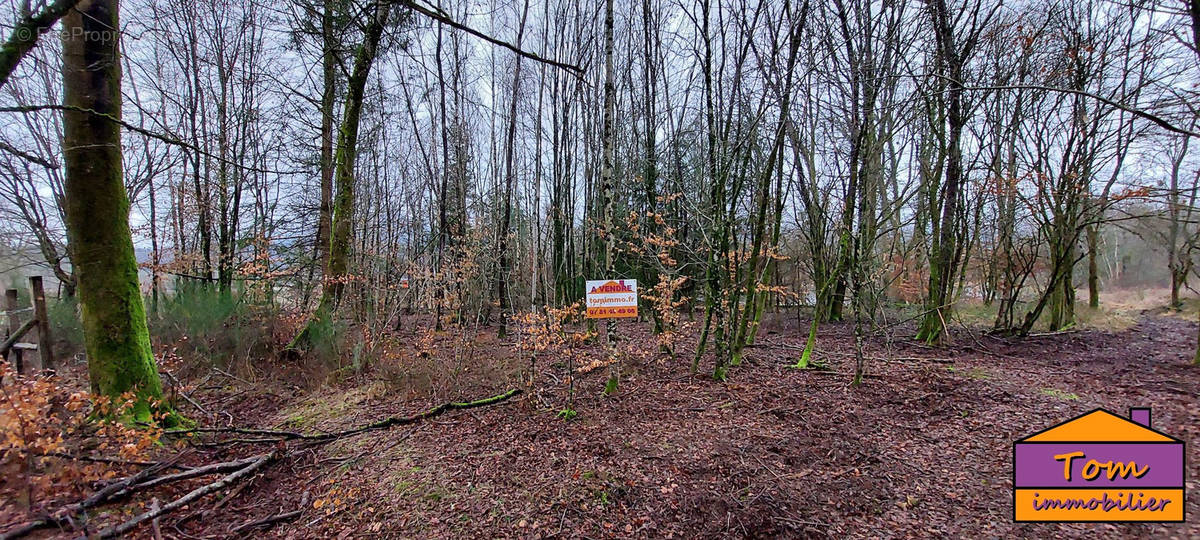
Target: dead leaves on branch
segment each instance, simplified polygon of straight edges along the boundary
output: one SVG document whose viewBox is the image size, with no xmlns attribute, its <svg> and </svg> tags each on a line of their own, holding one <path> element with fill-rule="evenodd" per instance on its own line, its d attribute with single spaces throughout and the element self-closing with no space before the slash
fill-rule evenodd
<svg viewBox="0 0 1200 540">
<path fill-rule="evenodd" d="M 0 470 L 4 479 L 0 484 L 0 515 L 30 512 L 83 493 L 93 483 L 114 478 L 123 467 L 143 463 L 158 445 L 162 430 L 157 423 L 147 426 L 131 425 L 122 420 L 130 417 L 138 399 L 131 391 L 115 399 L 107 396 L 95 396 L 66 386 L 61 378 L 51 375 L 20 376 L 5 362 L 0 362 Z"/>
</svg>

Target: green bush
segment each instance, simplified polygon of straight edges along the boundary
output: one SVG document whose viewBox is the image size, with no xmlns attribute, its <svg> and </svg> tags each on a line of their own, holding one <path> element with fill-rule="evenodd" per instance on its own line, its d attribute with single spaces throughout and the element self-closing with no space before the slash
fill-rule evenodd
<svg viewBox="0 0 1200 540">
<path fill-rule="evenodd" d="M 151 335 L 157 344 L 174 346 L 178 354 L 227 368 L 239 361 L 247 361 L 271 355 L 274 350 L 270 329 L 271 313 L 261 313 L 271 307 L 254 306 L 244 301 L 237 291 L 222 292 L 217 287 L 206 284 L 181 283 L 172 294 L 161 296 L 156 310 L 152 310 L 149 318 Z"/>
<path fill-rule="evenodd" d="M 342 354 L 348 327 L 347 323 L 330 317 L 316 317 L 308 324 L 308 348 L 305 352 L 306 357 L 315 361 L 330 369 L 336 370 L 346 367 L 343 359 L 350 355 Z M 354 363 L 361 363 L 363 359 L 356 359 Z M 356 355 L 362 354 L 360 349 Z"/>
</svg>

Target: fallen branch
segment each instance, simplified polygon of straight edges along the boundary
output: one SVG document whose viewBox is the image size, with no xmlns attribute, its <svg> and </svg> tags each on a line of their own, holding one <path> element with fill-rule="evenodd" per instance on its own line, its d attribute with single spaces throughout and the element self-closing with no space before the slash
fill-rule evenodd
<svg viewBox="0 0 1200 540">
<path fill-rule="evenodd" d="M 163 538 L 158 517 L 156 517 L 151 520 L 153 537 L 156 540 L 163 540 Z M 157 511 L 161 509 L 159 499 L 156 497 L 151 500 L 151 511 Z"/>
<path fill-rule="evenodd" d="M 181 472 L 164 476 L 155 476 L 159 471 L 176 466 L 173 461 L 156 463 L 134 475 L 110 483 L 79 503 L 69 505 L 57 512 L 27 523 L 0 535 L 0 540 L 19 538 L 37 530 L 56 526 L 71 525 L 73 517 L 102 504 L 118 501 L 144 489 L 168 483 L 195 477 L 238 470 L 256 463 L 271 454 L 261 454 L 248 458 L 185 469 Z"/>
<path fill-rule="evenodd" d="M 522 393 L 522 389 L 513 389 L 505 393 L 471 402 L 448 402 L 415 415 L 403 417 L 391 417 L 369 424 L 339 432 L 316 434 L 306 434 L 295 432 L 248 428 L 197 428 L 178 430 L 168 430 L 164 434 L 175 435 L 183 435 L 195 433 L 228 433 L 277 437 L 281 440 L 329 441 L 372 431 L 386 429 L 394 426 L 411 424 L 438 416 L 450 410 L 464 410 L 496 404 L 507 400 Z"/>
<path fill-rule="evenodd" d="M 809 373 L 824 375 L 835 375 L 849 377 L 853 377 L 854 373 L 841 372 L 830 370 L 810 370 Z M 865 373 L 861 376 L 866 379 L 881 379 L 885 376 L 878 374 L 873 374 Z"/>
<path fill-rule="evenodd" d="M 11 529 L 0 535 L 0 540 L 9 540 L 23 537 L 35 531 L 46 528 L 71 524 L 72 517 L 109 499 L 114 493 L 118 492 L 132 484 L 139 482 L 151 476 L 166 467 L 167 463 L 161 463 L 145 469 L 133 475 L 109 484 L 81 502 L 67 506 L 58 512 L 51 515 L 46 515 Z"/>
<path fill-rule="evenodd" d="M 122 490 L 112 494 L 105 502 L 116 500 L 129 495 L 136 491 L 180 480 L 212 474 L 221 473 L 237 470 L 256 462 L 267 456 L 269 454 L 262 454 L 228 462 L 218 463 L 192 468 L 182 472 L 154 478 L 129 486 Z"/>
<path fill-rule="evenodd" d="M 864 360 L 875 362 L 897 362 L 904 363 L 921 362 L 944 363 L 954 363 L 953 359 L 930 357 L 888 357 L 864 356 Z M 804 346 L 781 343 L 756 343 L 746 347 L 774 348 L 781 349 L 804 350 Z M 823 355 L 854 358 L 857 354 L 850 352 L 828 351 L 817 351 L 813 350 L 813 355 Z"/>
<path fill-rule="evenodd" d="M 1048 337 L 1068 334 L 1077 333 L 1080 331 L 1076 328 L 1069 328 L 1063 330 L 1039 333 L 1029 333 L 1023 337 L 1030 338 L 1035 338 Z"/>
<path fill-rule="evenodd" d="M 865 360 L 873 362 L 919 363 L 924 362 L 953 364 L 956 360 L 948 358 L 926 357 L 886 357 L 864 356 Z M 821 352 L 820 354 L 852 358 L 856 356 L 854 353 L 830 351 L 826 352 Z"/>
<path fill-rule="evenodd" d="M 334 433 L 302 437 L 311 440 L 333 440 L 369 431 L 384 429 L 394 426 L 411 424 L 438 416 L 450 410 L 463 410 L 492 405 L 505 401 L 522 393 L 522 389 L 512 389 L 506 393 L 470 402 L 448 402 L 418 414 L 406 417 L 392 417 L 370 424 L 361 427 Z"/>
<path fill-rule="evenodd" d="M 38 319 L 34 318 L 27 321 L 8 337 L 0 346 L 0 355 L 7 357 L 7 354 L 11 348 L 15 345 L 20 338 L 31 329 L 38 324 Z"/>
<path fill-rule="evenodd" d="M 249 521 L 230 530 L 230 534 L 238 534 L 243 531 L 271 525 L 279 522 L 297 518 L 303 513 L 308 506 L 309 502 L 309 491 L 305 491 L 298 509 L 284 513 L 279 513 L 257 520 Z"/>
<path fill-rule="evenodd" d="M 123 534 L 147 519 L 155 519 L 213 491 L 224 488 L 279 457 L 279 449 L 266 454 L 261 454 L 247 458 L 186 469 L 181 472 L 160 477 L 153 476 L 165 468 L 174 466 L 173 462 L 158 463 L 130 477 L 111 483 L 80 503 L 69 505 L 58 512 L 21 525 L 0 535 L 0 540 L 19 538 L 39 529 L 72 524 L 71 517 L 100 504 L 123 498 L 137 491 L 171 482 L 215 473 L 234 472 L 218 481 L 192 491 L 180 499 L 139 515 L 124 523 L 101 530 L 95 537 L 106 538 Z M 370 424 L 334 433 L 310 434 L 249 428 L 199 428 L 166 431 L 167 434 L 179 435 L 195 433 L 235 433 L 274 437 L 273 443 L 284 440 L 301 440 L 321 443 L 376 430 L 386 429 L 394 426 L 411 424 L 432 418 L 451 410 L 464 410 L 496 404 L 521 394 L 522 389 L 514 389 L 505 393 L 471 402 L 448 402 L 412 416 L 387 418 Z"/>
<path fill-rule="evenodd" d="M 156 509 L 152 509 L 136 516 L 118 525 L 107 527 L 87 538 L 110 538 L 125 534 L 145 521 L 153 519 L 187 505 L 211 493 L 224 489 L 243 478 L 252 474 L 269 463 L 280 457 L 281 451 L 277 449 L 268 454 L 262 455 L 248 465 L 224 477 L 217 481 L 200 487 L 179 498 Z"/>
</svg>

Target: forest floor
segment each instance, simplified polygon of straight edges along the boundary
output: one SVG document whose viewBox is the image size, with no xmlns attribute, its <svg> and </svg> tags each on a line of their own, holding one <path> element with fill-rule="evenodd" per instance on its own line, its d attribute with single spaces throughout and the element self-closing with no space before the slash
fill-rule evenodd
<svg viewBox="0 0 1200 540">
<path fill-rule="evenodd" d="M 1197 333 L 1194 321 L 1145 312 L 1132 328 L 1116 333 L 1078 331 L 1013 340 L 961 334 L 953 346 L 936 350 L 905 339 L 868 343 L 869 376 L 859 388 L 849 387 L 853 346 L 850 324 L 822 325 L 816 355 L 830 370 L 793 370 L 803 335 L 795 320 L 768 323 L 742 365 L 732 368 L 727 383 L 689 374 L 690 357 L 625 362 L 618 392 L 604 395 L 605 367 L 576 378 L 575 418 L 567 422 L 555 415 L 562 407 L 561 364 L 538 360 L 542 388 L 493 406 L 450 412 L 428 421 L 354 436 L 317 446 L 270 467 L 228 497 L 218 497 L 161 520 L 166 538 L 228 537 L 236 526 L 299 508 L 302 514 L 255 533 L 290 538 L 665 537 L 1079 537 L 1106 536 L 1180 538 L 1200 536 L 1200 496 L 1194 492 L 1200 475 L 1200 368 L 1190 366 Z M 1124 416 L 1130 406 L 1153 406 L 1153 427 L 1188 442 L 1186 524 L 1017 524 L 1012 519 L 1012 443 L 1018 439 L 1100 406 Z M 380 381 L 361 381 L 314 393 L 283 385 L 233 383 L 194 397 L 240 424 L 315 432 L 345 429 L 390 416 L 416 413 L 449 398 L 482 398 L 519 386 L 518 376 L 497 368 L 456 387 L 454 395 L 413 397 Z M 480 348 L 475 362 L 528 369 L 528 360 L 492 333 L 473 338 Z M 270 445 L 242 442 L 198 449 L 189 459 L 208 463 L 268 450 Z M 641 325 L 624 325 L 624 338 L 652 343 Z"/>
</svg>

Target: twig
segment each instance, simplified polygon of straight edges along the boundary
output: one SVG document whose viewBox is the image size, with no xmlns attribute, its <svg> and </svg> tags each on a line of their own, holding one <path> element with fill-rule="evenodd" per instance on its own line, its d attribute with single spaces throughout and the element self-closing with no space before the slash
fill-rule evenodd
<svg viewBox="0 0 1200 540">
<path fill-rule="evenodd" d="M 882 357 L 864 356 L 865 359 L 874 362 L 893 362 L 906 363 L 921 362 L 944 363 L 954 363 L 954 359 L 945 358 L 927 357 Z M 849 353 L 833 351 L 820 352 L 823 355 L 829 355 L 845 357 L 854 357 L 854 353 Z"/>
<path fill-rule="evenodd" d="M 254 384 L 244 379 L 239 377 L 219 368 L 213 367 L 212 369 L 218 373 L 241 382 L 248 385 L 252 385 Z"/>
<path fill-rule="evenodd" d="M 237 487 L 229 492 L 223 497 L 212 507 L 203 512 L 203 516 L 207 517 L 234 498 L 249 486 L 253 484 L 253 481 L 249 481 L 241 484 Z"/>
<path fill-rule="evenodd" d="M 450 18 L 442 11 L 436 7 L 430 9 L 411 0 L 399 0 L 400 3 L 417 12 L 438 22 L 452 27 L 484 40 L 495 45 L 503 47 L 521 56 L 543 63 L 566 70 L 582 79 L 586 71 L 582 67 L 541 57 L 534 53 L 528 52 L 515 45 L 495 38 L 457 22 Z"/>
<path fill-rule="evenodd" d="M 182 383 L 172 374 L 166 370 L 160 370 L 160 372 L 170 378 L 173 382 L 177 393 L 193 406 L 201 413 L 205 415 L 211 414 L 202 406 L 182 390 Z"/>
<path fill-rule="evenodd" d="M 854 373 L 849 373 L 830 370 L 810 370 L 809 372 L 814 374 L 829 375 L 838 375 L 842 376 L 853 377 Z M 878 374 L 863 373 L 861 377 L 869 379 L 881 379 L 885 376 Z"/>
<path fill-rule="evenodd" d="M 151 520 L 153 538 L 156 540 L 163 540 L 160 527 L 159 517 L 157 516 Z M 158 497 L 156 497 L 151 500 L 151 511 L 157 512 L 161 510 Z"/>
<path fill-rule="evenodd" d="M 279 513 L 257 520 L 249 521 L 230 530 L 230 534 L 238 534 L 243 531 L 256 528 L 270 525 L 299 517 L 308 507 L 310 492 L 306 490 L 302 496 L 302 500 L 298 509 L 284 513 Z"/>
<path fill-rule="evenodd" d="M 1029 338 L 1048 337 L 1067 334 L 1076 333 L 1080 331 L 1076 328 L 1068 329 L 1050 332 L 1036 333 L 1031 333 L 1023 337 Z"/>
</svg>

